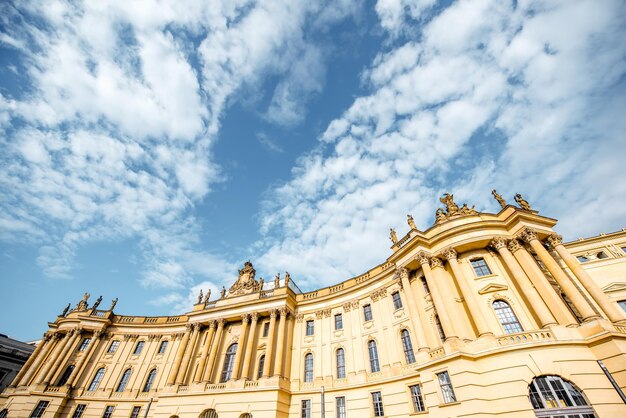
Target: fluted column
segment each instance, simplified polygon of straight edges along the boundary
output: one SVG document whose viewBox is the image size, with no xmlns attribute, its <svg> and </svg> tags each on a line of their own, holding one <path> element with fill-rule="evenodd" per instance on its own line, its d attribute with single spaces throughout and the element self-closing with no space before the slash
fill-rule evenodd
<svg viewBox="0 0 626 418">
<path fill-rule="evenodd" d="M 541 242 L 538 240 L 536 232 L 527 227 L 520 236 L 524 241 L 528 242 L 531 247 L 536 253 L 540 259 L 557 282 L 565 294 L 572 302 L 582 316 L 584 321 L 599 317 L 593 310 L 569 278 L 561 268 L 556 261 L 543 246 Z"/>
<path fill-rule="evenodd" d="M 21 381 L 25 380 L 27 379 L 23 379 L 26 374 L 31 371 L 31 367 L 35 364 L 39 365 L 40 361 L 39 355 L 45 351 L 43 349 L 45 345 L 49 349 L 49 342 L 51 338 L 50 333 L 45 333 L 41 341 L 37 346 L 33 353 L 29 357 L 27 361 L 20 370 L 12 382 L 10 387 L 14 387 L 26 384 Z"/>
<path fill-rule="evenodd" d="M 267 346 L 264 365 L 263 372 L 263 377 L 269 377 L 271 370 L 271 366 L 273 362 L 273 356 L 274 336 L 276 316 L 277 315 L 276 310 L 270 310 L 270 323 Z"/>
<path fill-rule="evenodd" d="M 403 267 L 398 269 L 397 273 L 401 280 L 402 288 L 407 298 L 408 307 L 411 318 L 411 323 L 413 326 L 413 332 L 416 337 L 418 346 L 418 351 L 429 351 L 429 349 L 423 326 L 427 322 L 420 318 L 415 299 L 410 283 L 408 270 Z"/>
<path fill-rule="evenodd" d="M 249 314 L 243 314 L 241 318 L 242 318 L 242 329 L 241 331 L 237 349 L 235 355 L 235 359 L 233 364 L 233 368 L 230 380 L 236 380 L 240 377 L 239 370 L 243 353 L 245 353 L 246 347 L 247 330 L 250 317 L 249 318 Z"/>
<path fill-rule="evenodd" d="M 56 372 L 59 367 L 64 360 L 67 349 L 72 346 L 76 339 L 78 335 L 78 329 L 73 329 L 68 332 L 68 337 L 60 344 L 60 348 L 57 350 L 55 350 L 54 356 L 50 360 L 48 368 L 44 374 L 43 372 L 43 379 L 42 383 L 47 384 L 51 382 L 53 376 Z"/>
<path fill-rule="evenodd" d="M 66 384 L 72 386 L 77 378 L 82 374 L 84 367 L 94 350 L 98 343 L 100 339 L 101 333 L 100 331 L 95 331 L 89 344 L 87 349 L 77 363 L 75 367 Z"/>
<path fill-rule="evenodd" d="M 483 309 L 482 310 L 476 297 L 476 292 L 469 286 L 468 281 L 461 269 L 458 263 L 457 256 L 457 252 L 451 248 L 447 248 L 443 254 L 448 261 L 462 294 L 464 300 L 467 306 L 478 331 L 479 337 L 485 335 L 493 335 L 487 324 Z"/>
<path fill-rule="evenodd" d="M 56 342 L 51 349 L 50 355 L 48 357 L 48 361 L 44 365 L 42 369 L 38 375 L 35 380 L 35 384 L 39 384 L 43 382 L 48 372 L 52 366 L 57 357 L 59 352 L 63 347 L 69 338 L 69 336 L 56 332 L 53 337 L 53 341 L 57 341 Z M 44 360 L 44 358 L 41 359 Z"/>
<path fill-rule="evenodd" d="M 240 377 L 248 380 L 250 364 L 252 357 L 252 353 L 254 345 L 254 338 L 258 319 L 258 315 L 255 311 L 250 315 L 251 323 L 249 329 L 245 351 L 244 360 Z"/>
<path fill-rule="evenodd" d="M 206 339 L 205 343 L 201 357 L 199 361 L 199 366 L 195 374 L 193 381 L 196 383 L 201 382 L 204 371 L 206 367 L 208 356 L 214 335 L 215 335 L 216 321 L 210 321 Z"/>
<path fill-rule="evenodd" d="M 211 382 L 212 374 L 214 366 L 215 359 L 220 345 L 224 327 L 225 323 L 225 320 L 221 318 L 217 320 L 217 328 L 216 335 L 212 344 L 207 365 L 204 372 L 203 381 L 207 382 Z"/>
<path fill-rule="evenodd" d="M 173 385 L 176 381 L 186 348 L 189 341 L 190 333 L 192 328 L 190 324 L 186 324 L 186 331 L 184 334 L 180 345 L 173 365 L 167 380 L 167 385 Z"/>
<path fill-rule="evenodd" d="M 556 234 L 551 234 L 547 240 L 551 247 L 553 247 L 569 268 L 578 279 L 582 285 L 601 308 L 612 322 L 624 321 L 626 318 L 623 311 L 617 305 L 617 304 L 609 299 L 578 261 L 562 244 L 562 237 Z"/>
<path fill-rule="evenodd" d="M 191 338 L 190 343 L 184 353 L 180 370 L 177 376 L 176 383 L 179 384 L 185 384 L 188 368 L 198 337 L 200 329 L 200 324 L 195 323 L 191 324 L 192 330 Z"/>
<path fill-rule="evenodd" d="M 507 247 L 507 240 L 501 237 L 495 237 L 489 245 L 497 250 L 505 265 L 512 274 L 512 277 L 519 287 L 528 304 L 529 309 L 535 313 L 541 328 L 558 323 L 550 312 L 547 306 L 533 285 Z"/>
<path fill-rule="evenodd" d="M 513 239 L 508 242 L 507 248 L 522 268 L 524 272 L 543 299 L 551 312 L 554 316 L 559 324 L 567 326 L 577 324 L 577 320 L 567 306 L 561 297 L 550 283 L 549 283 L 544 274 L 532 256 L 517 239 Z"/>
<path fill-rule="evenodd" d="M 60 363 L 53 369 L 51 377 L 49 381 L 53 385 L 65 370 L 69 365 L 69 361 L 72 355 L 77 349 L 81 343 L 84 333 L 83 329 L 77 329 L 73 337 L 73 341 L 69 342 L 66 348 L 62 359 Z"/>
<path fill-rule="evenodd" d="M 449 315 L 449 307 L 444 300 L 439 281 L 441 277 L 436 277 L 430 265 L 431 262 L 434 267 L 444 269 L 441 260 L 437 258 L 431 258 L 425 253 L 422 252 L 418 255 L 417 260 L 421 265 L 426 279 L 431 292 L 436 311 L 447 339 L 450 338 L 456 338 L 458 337 Z"/>
<path fill-rule="evenodd" d="M 274 369 L 274 376 L 283 376 L 283 360 L 285 341 L 285 336 L 286 318 L 288 314 L 288 311 L 286 307 L 282 307 L 279 309 L 280 317 L 279 322 L 277 344 L 276 357 L 276 361 Z"/>
</svg>

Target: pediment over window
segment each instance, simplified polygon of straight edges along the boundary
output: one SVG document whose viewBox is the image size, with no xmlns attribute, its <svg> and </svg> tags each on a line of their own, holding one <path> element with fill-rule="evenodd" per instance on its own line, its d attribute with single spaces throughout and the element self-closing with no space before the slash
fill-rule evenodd
<svg viewBox="0 0 626 418">
<path fill-rule="evenodd" d="M 614 282 L 602 288 L 603 291 L 607 293 L 613 292 L 622 291 L 626 290 L 626 282 Z"/>
<path fill-rule="evenodd" d="M 478 291 L 481 295 L 489 293 L 508 290 L 508 286 L 500 284 L 494 283 L 490 283 L 488 284 Z"/>
</svg>

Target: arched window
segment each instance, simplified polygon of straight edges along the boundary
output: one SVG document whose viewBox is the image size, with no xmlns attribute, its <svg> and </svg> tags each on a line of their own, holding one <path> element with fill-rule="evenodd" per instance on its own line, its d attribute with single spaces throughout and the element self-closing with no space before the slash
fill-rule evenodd
<svg viewBox="0 0 626 418">
<path fill-rule="evenodd" d="M 263 355 L 259 358 L 259 362 L 257 374 L 257 379 L 260 379 L 263 375 L 263 371 L 265 360 L 265 355 Z"/>
<path fill-rule="evenodd" d="M 105 368 L 103 367 L 98 369 L 88 388 L 88 391 L 93 391 L 97 390 L 99 384 L 103 377 L 105 372 Z"/>
<path fill-rule="evenodd" d="M 130 378 L 131 374 L 131 369 L 129 368 L 124 371 L 124 372 L 120 380 L 116 389 L 116 392 L 123 392 Z"/>
<path fill-rule="evenodd" d="M 336 352 L 337 374 L 337 379 L 341 379 L 346 377 L 345 372 L 345 353 L 343 348 L 339 348 Z"/>
<path fill-rule="evenodd" d="M 582 394 L 574 385 L 558 376 L 542 376 L 534 379 L 529 386 L 529 398 L 537 417 L 542 417 L 553 418 L 566 416 L 569 418 L 594 418 L 595 414 L 584 398 Z"/>
<path fill-rule="evenodd" d="M 60 378 L 58 382 L 58 386 L 62 386 L 66 384 L 75 368 L 75 365 L 69 365 L 65 370 L 63 374 Z"/>
<path fill-rule="evenodd" d="M 235 356 L 238 347 L 238 343 L 233 343 L 228 349 L 225 355 L 220 382 L 225 382 L 230 380 L 232 374 Z"/>
<path fill-rule="evenodd" d="M 407 364 L 411 364 L 415 362 L 415 358 L 411 341 L 409 331 L 405 329 L 401 331 L 401 338 L 405 357 Z"/>
<path fill-rule="evenodd" d="M 218 418 L 218 416 L 217 412 L 213 409 L 207 409 L 200 414 L 199 418 Z"/>
<path fill-rule="evenodd" d="M 439 335 L 442 342 L 445 341 L 446 337 L 446 336 L 439 318 L 437 314 L 434 317 L 434 321 Z"/>
<path fill-rule="evenodd" d="M 497 300 L 493 302 L 493 308 L 506 334 L 522 332 L 523 330 L 517 318 L 512 310 L 510 306 L 506 301 L 501 300 Z"/>
<path fill-rule="evenodd" d="M 313 354 L 308 352 L 305 356 L 305 361 L 304 378 L 304 382 L 312 382 L 313 380 Z"/>
<path fill-rule="evenodd" d="M 372 373 L 381 371 L 380 370 L 376 343 L 373 339 L 368 342 L 368 349 L 370 360 L 370 365 L 371 371 Z"/>
<path fill-rule="evenodd" d="M 151 388 L 156 376 L 157 371 L 156 367 L 149 372 L 149 373 L 143 388 L 141 392 L 149 392 Z"/>
<path fill-rule="evenodd" d="M 239 418 L 252 418 L 252 414 L 248 413 L 245 413 L 241 414 Z"/>
</svg>

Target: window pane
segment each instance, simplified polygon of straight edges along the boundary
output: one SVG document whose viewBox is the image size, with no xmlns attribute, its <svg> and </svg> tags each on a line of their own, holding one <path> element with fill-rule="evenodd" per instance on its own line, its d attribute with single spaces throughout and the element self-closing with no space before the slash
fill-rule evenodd
<svg viewBox="0 0 626 418">
<path fill-rule="evenodd" d="M 426 279 L 424 276 L 421 276 L 420 279 L 422 283 L 423 288 L 426 294 L 430 294 L 430 290 Z"/>
<path fill-rule="evenodd" d="M 306 334 L 307 336 L 311 336 L 314 335 L 314 321 L 312 320 L 307 320 L 306 323 Z"/>
<path fill-rule="evenodd" d="M 456 398 L 454 392 L 449 376 L 448 372 L 443 372 L 437 374 L 440 386 L 445 403 L 449 403 L 456 402 Z"/>
<path fill-rule="evenodd" d="M 372 316 L 371 305 L 368 304 L 363 306 L 363 310 L 364 316 L 365 321 L 369 321 L 372 320 Z"/>
<path fill-rule="evenodd" d="M 100 368 L 96 373 L 89 387 L 88 386 L 88 391 L 94 391 L 97 389 L 100 382 L 104 374 L 105 370 L 104 368 Z"/>
<path fill-rule="evenodd" d="M 477 277 L 487 276 L 488 275 L 492 274 L 488 266 L 483 258 L 479 258 L 470 261 L 473 268 Z"/>
<path fill-rule="evenodd" d="M 156 376 L 157 371 L 156 369 L 152 369 L 149 374 L 147 378 L 144 386 L 142 390 L 142 392 L 149 392 L 154 381 Z"/>
<path fill-rule="evenodd" d="M 442 342 L 446 339 L 445 333 L 443 329 L 442 325 L 438 316 L 439 315 L 435 315 L 434 318 L 436 327 L 438 331 L 440 338 Z"/>
<path fill-rule="evenodd" d="M 384 410 L 382 400 L 381 392 L 373 392 L 372 395 L 374 414 L 375 417 L 380 417 L 384 416 Z"/>
<path fill-rule="evenodd" d="M 90 338 L 84 338 L 81 343 L 80 347 L 79 347 L 78 351 L 82 352 L 83 351 L 87 348 L 91 340 Z"/>
<path fill-rule="evenodd" d="M 263 331 L 263 337 L 267 337 L 269 334 L 269 322 L 265 322 L 264 324 Z"/>
<path fill-rule="evenodd" d="M 302 400 L 301 405 L 301 418 L 310 418 L 311 416 L 311 400 Z"/>
<path fill-rule="evenodd" d="M 131 374 L 131 369 L 128 369 L 124 371 L 124 372 L 116 389 L 116 392 L 123 392 L 130 378 Z"/>
<path fill-rule="evenodd" d="M 309 352 L 305 357 L 305 382 L 312 382 L 313 380 L 313 355 Z"/>
<path fill-rule="evenodd" d="M 265 355 L 264 355 L 260 357 L 259 362 L 258 370 L 257 375 L 257 379 L 259 379 L 262 377 L 264 365 L 265 359 Z"/>
<path fill-rule="evenodd" d="M 336 401 L 337 418 L 346 418 L 346 412 L 345 397 L 338 397 L 337 396 Z"/>
<path fill-rule="evenodd" d="M 162 341 L 160 344 L 158 352 L 158 354 L 164 354 L 166 350 L 168 343 L 167 341 Z"/>
<path fill-rule="evenodd" d="M 72 418 L 82 418 L 84 412 L 86 408 L 86 405 L 84 404 L 78 404 L 72 416 Z"/>
<path fill-rule="evenodd" d="M 113 406 L 107 406 L 103 415 L 103 418 L 111 418 L 115 407 Z"/>
<path fill-rule="evenodd" d="M 39 401 L 37 405 L 33 411 L 30 416 L 30 418 L 41 418 L 47 407 L 49 403 L 49 401 Z"/>
<path fill-rule="evenodd" d="M 412 401 L 414 407 L 414 411 L 417 412 L 421 412 L 425 411 L 425 408 L 422 396 L 421 389 L 420 385 L 413 385 L 415 386 L 410 386 Z"/>
<path fill-rule="evenodd" d="M 409 332 L 407 330 L 403 330 L 401 333 L 401 337 L 406 360 L 408 365 L 415 362 L 415 358 L 413 350 Z"/>
<path fill-rule="evenodd" d="M 141 407 L 139 406 L 134 406 L 132 411 L 131 414 L 130 418 L 139 418 L 139 415 Z"/>
<path fill-rule="evenodd" d="M 399 309 L 403 307 L 401 297 L 399 293 L 400 292 L 395 292 L 392 294 L 393 306 L 394 304 L 394 309 Z"/>
<path fill-rule="evenodd" d="M 134 351 L 133 354 L 136 355 L 140 354 L 142 350 L 145 343 L 144 341 L 139 341 L 136 346 Z"/>
<path fill-rule="evenodd" d="M 110 347 L 109 345 L 108 353 L 114 353 L 117 349 L 120 343 L 120 341 L 114 340 L 113 342 L 112 340 Z"/>
<path fill-rule="evenodd" d="M 371 372 L 376 372 L 380 371 L 378 356 L 377 351 L 376 342 L 372 340 L 368 342 L 368 350 L 370 358 L 370 364 Z"/>
<path fill-rule="evenodd" d="M 336 314 L 335 317 L 335 329 L 338 330 L 343 329 L 343 327 L 342 314 Z"/>
<path fill-rule="evenodd" d="M 496 314 L 504 330 L 504 332 L 508 334 L 513 333 L 522 332 L 523 330 L 519 322 L 511 308 L 508 303 L 502 300 L 497 300 L 493 302 L 493 307 Z"/>
<path fill-rule="evenodd" d="M 66 384 L 75 368 L 75 365 L 71 365 L 66 368 L 66 369 L 60 379 L 59 378 L 58 386 L 61 386 Z"/>
<path fill-rule="evenodd" d="M 232 374 L 234 363 L 236 352 L 238 347 L 238 343 L 233 343 L 229 348 L 225 355 L 220 382 L 225 382 L 230 380 Z"/>
<path fill-rule="evenodd" d="M 337 369 L 337 378 L 342 379 L 340 378 L 345 378 L 345 355 L 344 351 L 342 348 L 338 349 L 336 353 Z"/>
</svg>

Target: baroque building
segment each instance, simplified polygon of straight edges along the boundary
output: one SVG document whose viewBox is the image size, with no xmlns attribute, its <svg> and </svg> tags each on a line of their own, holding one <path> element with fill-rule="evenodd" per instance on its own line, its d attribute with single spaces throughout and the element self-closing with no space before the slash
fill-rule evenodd
<svg viewBox="0 0 626 418">
<path fill-rule="evenodd" d="M 518 194 L 515 207 L 493 192 L 501 207 L 499 214 L 480 213 L 466 205 L 458 206 L 451 195 L 445 194 L 434 225 L 422 232 L 408 214 L 408 233 L 400 238 L 391 230 L 391 254 L 385 262 L 358 276 L 329 287 L 302 293 L 288 274 L 269 281 L 257 280 L 252 263 L 246 262 L 232 287 L 213 299 L 201 293 L 191 311 L 180 316 L 160 317 L 127 316 L 114 313 L 115 299 L 109 309 L 88 305 L 89 294 L 54 320 L 32 356 L 0 398 L 0 417 L 53 417 L 258 418 L 279 417 L 306 418 L 324 416 L 342 418 L 427 416 L 432 417 L 561 417 L 578 418 L 626 416 L 626 316 L 618 303 L 626 304 L 626 230 L 566 243 L 553 230 L 556 220 L 540 215 Z"/>
</svg>

